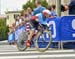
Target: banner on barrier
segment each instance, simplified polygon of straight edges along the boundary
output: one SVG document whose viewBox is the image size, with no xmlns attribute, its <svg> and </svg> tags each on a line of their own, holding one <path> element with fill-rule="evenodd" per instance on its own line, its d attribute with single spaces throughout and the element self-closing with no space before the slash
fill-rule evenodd
<svg viewBox="0 0 75 59">
<path fill-rule="evenodd" d="M 60 25 L 61 17 L 56 17 L 54 18 L 49 18 L 48 20 L 48 24 L 52 26 L 51 27 L 52 37 L 53 41 L 60 41 Z"/>
<path fill-rule="evenodd" d="M 53 41 L 68 41 L 72 40 L 70 41 L 75 40 L 75 16 L 64 16 L 62 17 L 58 17 L 50 19 L 49 17 L 48 23 L 51 25 L 52 23 L 52 35 Z"/>
<path fill-rule="evenodd" d="M 61 18 L 61 22 L 60 26 L 61 24 L 61 30 L 60 28 L 61 32 L 60 30 L 61 36 L 61 40 L 65 40 L 65 41 L 69 40 L 73 41 L 71 40 L 75 40 L 75 16 L 65 16 Z"/>
<path fill-rule="evenodd" d="M 68 41 L 72 40 L 70 41 L 75 40 L 75 16 L 65 16 L 61 17 L 49 18 L 48 21 L 49 24 L 52 25 L 52 30 L 51 28 L 52 34 L 53 41 L 57 41 L 55 42 L 60 41 Z M 8 41 L 12 40 L 13 36 L 14 35 L 10 35 L 8 40 L 10 40 Z M 15 37 L 17 38 L 16 35 Z M 15 33 L 16 33 L 16 32 L 15 31 Z M 18 33 L 19 33 L 19 32 L 18 31 Z"/>
</svg>

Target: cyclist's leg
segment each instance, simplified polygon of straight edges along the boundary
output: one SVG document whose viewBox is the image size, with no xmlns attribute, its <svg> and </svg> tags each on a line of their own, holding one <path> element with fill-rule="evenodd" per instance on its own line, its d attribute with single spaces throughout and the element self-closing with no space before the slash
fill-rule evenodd
<svg viewBox="0 0 75 59">
<path fill-rule="evenodd" d="M 33 36 L 35 31 L 33 27 L 31 27 L 29 31 L 29 34 L 26 42 L 26 46 L 29 47 L 30 47 L 31 43 L 31 40 Z"/>
<path fill-rule="evenodd" d="M 35 34 L 35 30 L 38 29 L 38 25 L 39 23 L 35 21 L 31 21 L 31 30 L 29 31 L 30 35 L 29 33 L 26 45 L 29 47 L 31 42 L 31 40 L 34 34 Z"/>
<path fill-rule="evenodd" d="M 26 40 L 31 41 L 32 37 L 33 36 L 35 31 L 34 30 L 30 30 L 29 32 L 28 39 Z"/>
<path fill-rule="evenodd" d="M 44 28 L 45 30 L 47 26 L 46 24 L 42 24 L 42 25 Z"/>
</svg>

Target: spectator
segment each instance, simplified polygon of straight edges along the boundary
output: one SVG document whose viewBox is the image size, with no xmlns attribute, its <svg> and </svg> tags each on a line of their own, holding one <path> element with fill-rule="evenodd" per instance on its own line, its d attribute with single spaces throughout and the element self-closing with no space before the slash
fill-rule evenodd
<svg viewBox="0 0 75 59">
<path fill-rule="evenodd" d="M 35 15 L 39 13 L 43 13 L 41 12 L 46 9 L 46 8 L 41 5 L 41 1 L 36 1 L 36 7 L 33 11 L 33 15 Z"/>
<path fill-rule="evenodd" d="M 15 29 L 18 29 L 19 27 L 19 16 L 17 16 L 16 21 Z"/>
<path fill-rule="evenodd" d="M 61 5 L 61 12 L 67 11 L 69 7 L 68 7 L 67 3 L 66 5 Z"/>
<path fill-rule="evenodd" d="M 14 32 L 14 28 L 13 25 L 10 25 L 9 27 L 9 31 L 8 35 L 13 32 Z"/>
<path fill-rule="evenodd" d="M 29 19 L 30 18 L 31 18 L 33 14 L 32 10 L 29 6 L 27 9 Z"/>
<path fill-rule="evenodd" d="M 52 16 L 57 16 L 56 11 L 55 13 L 56 6 L 54 5 L 50 6 L 48 6 L 48 10 L 50 10 Z"/>
<path fill-rule="evenodd" d="M 70 4 L 69 5 L 69 14 L 71 15 L 75 15 L 75 0 L 71 0 Z"/>
<path fill-rule="evenodd" d="M 25 21 L 24 15 L 22 13 L 19 18 L 19 25 L 22 26 L 24 25 Z"/>
</svg>

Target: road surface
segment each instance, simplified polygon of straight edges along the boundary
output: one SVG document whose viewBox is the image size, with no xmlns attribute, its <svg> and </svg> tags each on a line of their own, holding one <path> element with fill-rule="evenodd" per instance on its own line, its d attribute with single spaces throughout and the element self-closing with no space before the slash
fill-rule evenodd
<svg viewBox="0 0 75 59">
<path fill-rule="evenodd" d="M 62 50 L 50 49 L 45 52 L 39 52 L 34 48 L 29 48 L 25 51 L 18 51 L 15 45 L 0 45 L 0 59 L 75 59 L 75 50 Z"/>
</svg>

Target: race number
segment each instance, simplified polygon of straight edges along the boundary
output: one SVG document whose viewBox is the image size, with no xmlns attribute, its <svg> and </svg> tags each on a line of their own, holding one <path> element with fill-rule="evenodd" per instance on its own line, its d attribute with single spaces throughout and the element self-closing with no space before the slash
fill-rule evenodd
<svg viewBox="0 0 75 59">
<path fill-rule="evenodd" d="M 49 27 L 50 25 L 53 26 L 53 31 L 52 38 L 56 38 L 56 26 L 55 21 L 50 21 L 48 25 Z"/>
</svg>

